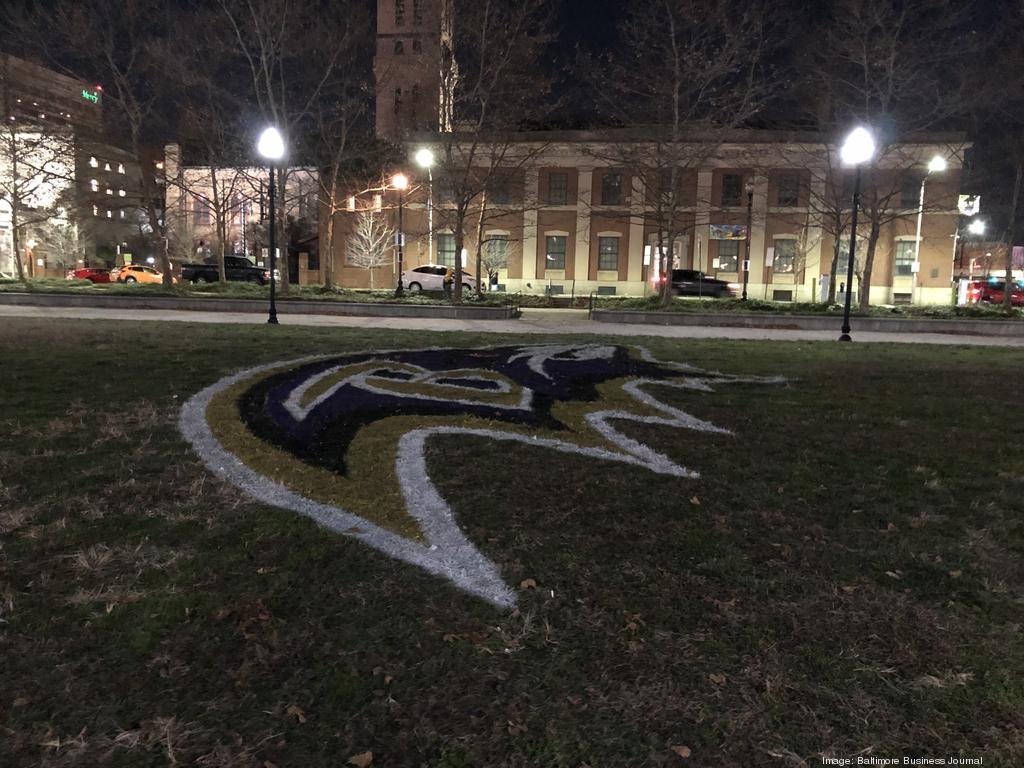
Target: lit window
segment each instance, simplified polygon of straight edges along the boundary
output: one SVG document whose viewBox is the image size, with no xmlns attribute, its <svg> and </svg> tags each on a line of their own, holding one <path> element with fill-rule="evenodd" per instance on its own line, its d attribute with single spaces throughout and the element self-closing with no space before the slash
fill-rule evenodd
<svg viewBox="0 0 1024 768">
<path fill-rule="evenodd" d="M 739 241 L 733 240 L 717 241 L 718 246 L 719 270 L 725 272 L 738 272 Z"/>
<path fill-rule="evenodd" d="M 797 244 L 796 239 L 777 239 L 774 244 L 775 248 L 774 260 L 772 266 L 773 273 L 792 273 L 795 271 Z"/>
<path fill-rule="evenodd" d="M 122 208 L 122 210 L 120 210 L 120 218 L 124 219 L 125 217 L 125 212 Z"/>
<path fill-rule="evenodd" d="M 546 236 L 546 255 L 547 269 L 556 270 L 565 270 L 566 244 L 567 236 Z"/>
<path fill-rule="evenodd" d="M 99 209 L 97 205 L 93 205 L 92 208 L 93 216 L 99 216 Z"/>
<path fill-rule="evenodd" d="M 90 157 L 89 161 L 89 165 L 94 168 L 97 168 L 99 164 L 98 163 L 97 159 L 94 157 Z"/>
<path fill-rule="evenodd" d="M 437 246 L 438 264 L 441 265 L 455 267 L 455 234 L 445 233 L 437 235 Z"/>
<path fill-rule="evenodd" d="M 125 168 L 123 164 L 119 164 L 118 167 L 117 172 L 120 174 L 125 174 Z"/>
<path fill-rule="evenodd" d="M 598 270 L 605 271 L 618 271 L 619 249 L 619 237 L 599 237 L 598 241 Z"/>
<path fill-rule="evenodd" d="M 112 210 L 108 209 L 107 210 L 106 212 L 107 216 L 108 220 L 109 219 L 113 218 L 112 214 Z"/>
<path fill-rule="evenodd" d="M 109 162 L 105 164 L 104 170 L 109 172 L 110 171 L 112 170 L 110 165 Z"/>
<path fill-rule="evenodd" d="M 909 276 L 913 274 L 912 268 L 914 263 L 916 250 L 916 243 L 912 240 L 901 240 L 896 243 L 894 259 L 894 275 L 901 276 Z"/>
<path fill-rule="evenodd" d="M 113 195 L 113 190 L 109 188 L 106 189 L 106 194 L 109 195 Z"/>
<path fill-rule="evenodd" d="M 123 197 L 122 198 L 126 196 L 126 192 L 124 189 L 120 189 L 118 193 L 119 197 Z"/>
<path fill-rule="evenodd" d="M 98 191 L 98 181 L 94 179 L 89 182 L 91 183 L 90 184 L 91 190 L 95 192 Z"/>
</svg>

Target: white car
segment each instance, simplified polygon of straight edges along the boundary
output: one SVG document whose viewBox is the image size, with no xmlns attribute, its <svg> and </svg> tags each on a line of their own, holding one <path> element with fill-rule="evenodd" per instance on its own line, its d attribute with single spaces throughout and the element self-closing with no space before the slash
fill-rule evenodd
<svg viewBox="0 0 1024 768">
<path fill-rule="evenodd" d="M 403 283 L 406 289 L 413 293 L 424 291 L 444 291 L 444 276 L 449 268 L 443 265 L 430 264 L 419 266 L 402 272 Z M 475 285 L 475 277 L 464 270 L 462 274 L 464 291 L 474 290 Z"/>
</svg>

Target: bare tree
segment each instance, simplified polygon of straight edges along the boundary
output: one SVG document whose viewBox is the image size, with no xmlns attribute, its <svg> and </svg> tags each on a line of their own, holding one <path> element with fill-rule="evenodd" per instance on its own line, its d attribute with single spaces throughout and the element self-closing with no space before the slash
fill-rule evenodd
<svg viewBox="0 0 1024 768">
<path fill-rule="evenodd" d="M 455 243 L 453 302 L 462 302 L 462 255 L 470 226 L 481 227 L 481 214 L 487 219 L 485 195 L 500 179 L 523 173 L 543 151 L 543 146 L 518 141 L 516 133 L 525 115 L 536 114 L 546 95 L 547 84 L 535 66 L 547 42 L 551 22 L 549 4 L 539 0 L 510 3 L 499 0 L 478 0 L 460 5 L 452 44 L 454 55 L 443 55 L 443 70 L 441 74 L 441 133 L 431 140 L 438 145 L 435 179 L 443 193 L 437 210 L 441 222 L 453 231 Z"/>
<path fill-rule="evenodd" d="M 348 240 L 347 259 L 348 263 L 368 270 L 370 289 L 373 290 L 373 270 L 390 265 L 393 260 L 392 251 L 395 231 L 387 222 L 382 214 L 368 210 L 357 213 L 354 229 Z"/>
<path fill-rule="evenodd" d="M 74 181 L 74 146 L 70 137 L 36 126 L 7 122 L 0 130 L 0 200 L 6 204 L 11 220 L 12 248 L 16 277 L 24 281 L 27 275 L 22 256 L 28 232 L 47 221 L 60 208 L 66 206 L 65 193 Z"/>
<path fill-rule="evenodd" d="M 815 38 L 813 59 L 807 69 L 809 90 L 822 94 L 825 107 L 818 115 L 820 126 L 837 141 L 850 126 L 861 123 L 873 126 L 877 147 L 871 167 L 865 169 L 861 206 L 867 237 L 859 301 L 862 310 L 869 306 L 872 274 L 879 238 L 888 223 L 917 214 L 902 204 L 901 189 L 916 176 L 920 180 L 922 160 L 908 150 L 908 142 L 924 132 L 944 129 L 961 117 L 969 103 L 962 59 L 971 57 L 962 36 L 962 24 L 969 9 L 950 0 L 921 0 L 912 4 L 896 0 L 841 0 L 831 6 L 833 12 Z M 950 145 L 950 155 L 961 150 L 963 143 Z"/>
<path fill-rule="evenodd" d="M 632 129 L 625 141 L 611 142 L 594 152 L 604 162 L 630 170 L 631 194 L 643 197 L 644 206 L 621 215 L 642 219 L 646 227 L 657 231 L 660 274 L 668 274 L 674 264 L 676 239 L 695 225 L 683 212 L 694 205 L 692 175 L 717 153 L 729 129 L 743 126 L 763 108 L 771 92 L 765 73 L 767 52 L 781 37 L 768 29 L 768 21 L 778 11 L 761 2 L 738 5 L 728 0 L 640 0 L 631 3 L 621 30 L 623 54 L 609 54 L 597 60 L 585 60 L 581 71 L 590 74 L 593 93 L 615 123 Z M 672 301 L 671 280 L 662 281 L 663 303 Z"/>
</svg>

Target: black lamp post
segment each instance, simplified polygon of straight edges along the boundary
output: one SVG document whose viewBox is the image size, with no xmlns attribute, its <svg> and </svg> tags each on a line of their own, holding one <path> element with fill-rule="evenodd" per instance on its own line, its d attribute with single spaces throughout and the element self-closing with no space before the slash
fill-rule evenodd
<svg viewBox="0 0 1024 768">
<path fill-rule="evenodd" d="M 399 173 L 392 178 L 392 187 L 398 191 L 399 198 L 398 205 L 398 222 L 396 236 L 396 241 L 398 256 L 398 276 L 395 297 L 401 297 L 404 293 L 403 277 L 404 267 L 404 225 L 403 217 L 404 207 L 404 193 L 408 186 L 408 178 L 403 174 Z"/>
<path fill-rule="evenodd" d="M 861 165 L 873 157 L 875 149 L 874 141 L 870 133 L 863 127 L 858 127 L 851 132 L 840 151 L 841 159 L 844 164 L 855 166 L 855 174 L 852 204 L 850 246 L 845 296 L 843 324 L 839 341 L 851 341 L 850 316 L 856 246 L 857 220 L 859 204 L 861 177 Z"/>
<path fill-rule="evenodd" d="M 267 324 L 279 324 L 276 308 L 276 222 L 275 199 L 275 163 L 284 156 L 284 141 L 276 128 L 271 127 L 264 130 L 260 137 L 258 145 L 258 151 L 265 159 L 269 160 L 269 225 L 268 229 L 270 256 L 270 303 Z"/>
<path fill-rule="evenodd" d="M 747 195 L 747 213 L 746 236 L 745 259 L 743 265 L 742 300 L 746 302 L 748 295 L 748 287 L 751 252 L 752 226 L 753 184 L 748 181 L 745 186 L 745 190 Z"/>
</svg>

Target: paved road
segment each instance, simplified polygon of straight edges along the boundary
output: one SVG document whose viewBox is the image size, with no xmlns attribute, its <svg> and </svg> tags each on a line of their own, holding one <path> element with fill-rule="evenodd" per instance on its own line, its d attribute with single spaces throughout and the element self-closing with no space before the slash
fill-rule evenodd
<svg viewBox="0 0 1024 768">
<path fill-rule="evenodd" d="M 601 323 L 588 320 L 586 310 L 525 309 L 521 319 L 504 321 L 404 318 L 374 318 L 319 315 L 280 315 L 282 324 L 312 326 L 347 327 L 512 334 L 592 334 L 608 336 L 642 336 L 799 341 L 834 341 L 838 336 L 838 323 L 835 332 L 827 331 L 710 327 L 652 326 Z M 0 305 L 0 317 L 39 318 L 107 319 L 129 321 L 172 321 L 206 323 L 260 324 L 266 321 L 265 314 L 160 310 L 126 310 L 91 308 L 15 306 Z M 948 334 L 923 334 L 868 332 L 858 332 L 854 321 L 853 334 L 855 341 L 1009 347 L 1024 348 L 1024 338 L 971 336 Z"/>
</svg>

